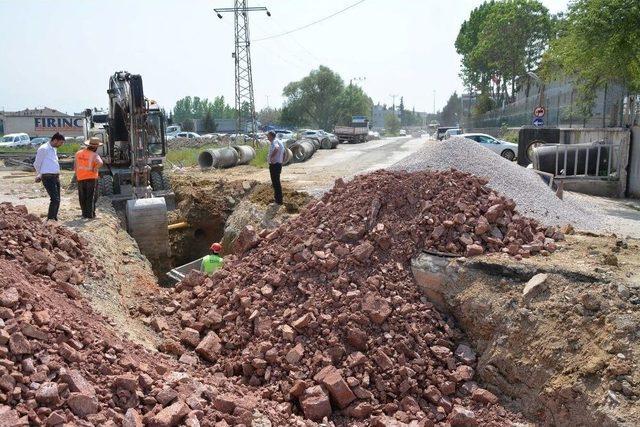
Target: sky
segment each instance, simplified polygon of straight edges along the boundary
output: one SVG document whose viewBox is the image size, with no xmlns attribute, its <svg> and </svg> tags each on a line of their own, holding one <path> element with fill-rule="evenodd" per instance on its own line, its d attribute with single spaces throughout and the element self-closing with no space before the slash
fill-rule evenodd
<svg viewBox="0 0 640 427">
<path fill-rule="evenodd" d="M 212 8 L 233 6 L 233 0 L 0 0 L 0 109 L 9 111 L 46 106 L 70 113 L 93 107 L 107 107 L 108 78 L 116 71 L 124 70 L 142 75 L 146 95 L 168 110 L 181 98 L 188 95 L 211 99 L 222 94 L 230 105 L 234 105 L 233 14 L 217 18 Z M 327 66 L 342 76 L 346 83 L 351 80 L 362 87 L 375 103 L 392 105 L 392 95 L 404 96 L 405 108 L 431 112 L 440 110 L 454 90 L 461 91 L 460 58 L 455 51 L 454 42 L 461 24 L 483 0 L 367 0 L 327 20 L 291 34 L 262 41 L 258 39 L 292 30 L 328 16 L 358 1 L 351 0 L 251 0 L 249 6 L 266 6 L 272 14 L 253 12 L 250 16 L 251 50 L 256 109 L 282 106 L 282 90 L 289 82 L 299 80 L 321 65 Z M 568 0 L 541 0 L 553 14 L 566 9 Z"/>
</svg>

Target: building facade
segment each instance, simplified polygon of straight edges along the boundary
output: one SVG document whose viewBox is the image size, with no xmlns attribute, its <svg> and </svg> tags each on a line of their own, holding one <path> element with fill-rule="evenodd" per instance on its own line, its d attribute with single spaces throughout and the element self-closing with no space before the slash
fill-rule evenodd
<svg viewBox="0 0 640 427">
<path fill-rule="evenodd" d="M 26 109 L 21 111 L 11 112 L 4 112 L 2 118 L 3 134 L 18 133 L 26 133 L 31 137 L 46 136 L 50 136 L 57 132 L 67 136 L 77 137 L 83 135 L 84 119 L 83 115 L 71 115 L 46 107 L 41 109 Z"/>
</svg>

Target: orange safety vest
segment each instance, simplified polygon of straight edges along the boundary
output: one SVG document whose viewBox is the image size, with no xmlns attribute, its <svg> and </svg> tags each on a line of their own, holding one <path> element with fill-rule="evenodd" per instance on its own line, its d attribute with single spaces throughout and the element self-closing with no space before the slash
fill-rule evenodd
<svg viewBox="0 0 640 427">
<path fill-rule="evenodd" d="M 78 181 L 93 179 L 97 179 L 99 175 L 98 171 L 101 164 L 98 154 L 88 149 L 82 149 L 75 154 L 75 167 L 76 177 Z"/>
</svg>

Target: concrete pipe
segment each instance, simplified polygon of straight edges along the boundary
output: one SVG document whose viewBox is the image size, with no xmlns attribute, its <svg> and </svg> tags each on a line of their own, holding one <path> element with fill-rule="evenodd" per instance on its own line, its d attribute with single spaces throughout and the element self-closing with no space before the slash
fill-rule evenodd
<svg viewBox="0 0 640 427">
<path fill-rule="evenodd" d="M 313 153 L 315 152 L 315 148 L 312 142 L 308 140 L 301 140 L 294 144 L 290 147 L 293 155 L 293 162 L 302 162 L 312 157 Z"/>
<path fill-rule="evenodd" d="M 255 158 L 256 153 L 253 147 L 246 145 L 241 145 L 237 146 L 233 146 L 232 148 L 235 149 L 238 155 L 238 159 L 237 164 L 239 165 L 248 164 L 251 160 Z"/>
<path fill-rule="evenodd" d="M 215 149 L 207 149 L 200 153 L 198 157 L 198 163 L 201 168 L 227 168 L 235 166 L 238 162 L 238 153 L 234 148 L 228 147 Z"/>
<path fill-rule="evenodd" d="M 285 148 L 285 154 L 284 158 L 283 165 L 287 165 L 290 164 L 293 158 L 293 154 L 290 148 Z"/>
</svg>

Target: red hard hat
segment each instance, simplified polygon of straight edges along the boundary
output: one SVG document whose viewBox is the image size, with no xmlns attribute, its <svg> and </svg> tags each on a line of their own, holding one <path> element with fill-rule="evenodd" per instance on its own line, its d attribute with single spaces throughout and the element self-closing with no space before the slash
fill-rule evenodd
<svg viewBox="0 0 640 427">
<path fill-rule="evenodd" d="M 216 242 L 217 243 L 213 243 L 210 248 L 211 250 L 212 251 L 218 253 L 222 251 L 222 246 L 221 244 Z"/>
</svg>

